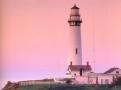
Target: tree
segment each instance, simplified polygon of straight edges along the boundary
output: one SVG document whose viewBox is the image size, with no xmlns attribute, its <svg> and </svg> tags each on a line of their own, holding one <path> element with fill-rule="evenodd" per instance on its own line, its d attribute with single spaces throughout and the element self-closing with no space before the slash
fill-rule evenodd
<svg viewBox="0 0 121 90">
<path fill-rule="evenodd" d="M 72 82 L 72 80 L 71 79 L 67 79 L 66 82 L 66 84 L 71 84 Z"/>
<path fill-rule="evenodd" d="M 114 85 L 120 86 L 121 84 L 121 77 L 116 77 L 118 78 L 114 79 L 114 83 L 113 81 L 112 86 L 116 86 Z"/>
</svg>

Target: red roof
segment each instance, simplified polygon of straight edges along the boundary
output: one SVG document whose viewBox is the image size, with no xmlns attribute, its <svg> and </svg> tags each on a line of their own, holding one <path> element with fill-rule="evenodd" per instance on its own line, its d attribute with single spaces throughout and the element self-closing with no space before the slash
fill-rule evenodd
<svg viewBox="0 0 121 90">
<path fill-rule="evenodd" d="M 73 71 L 80 71 L 80 69 L 84 70 L 85 71 L 93 70 L 92 69 L 90 65 L 69 65 L 69 69 Z"/>
<path fill-rule="evenodd" d="M 75 3 L 74 6 L 70 9 L 79 9 L 76 5 Z"/>
</svg>

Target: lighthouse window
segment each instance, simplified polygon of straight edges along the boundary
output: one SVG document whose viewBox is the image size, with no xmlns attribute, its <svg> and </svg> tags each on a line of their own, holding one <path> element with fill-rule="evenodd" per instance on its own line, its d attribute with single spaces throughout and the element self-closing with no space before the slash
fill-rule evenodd
<svg viewBox="0 0 121 90">
<path fill-rule="evenodd" d="M 116 71 L 116 74 L 119 74 L 119 71 Z"/>
<path fill-rule="evenodd" d="M 75 25 L 78 26 L 78 22 L 75 22 Z"/>
<path fill-rule="evenodd" d="M 77 26 L 80 26 L 80 23 L 78 21 Z"/>
<path fill-rule="evenodd" d="M 76 47 L 75 53 L 77 54 L 78 52 Z"/>
</svg>

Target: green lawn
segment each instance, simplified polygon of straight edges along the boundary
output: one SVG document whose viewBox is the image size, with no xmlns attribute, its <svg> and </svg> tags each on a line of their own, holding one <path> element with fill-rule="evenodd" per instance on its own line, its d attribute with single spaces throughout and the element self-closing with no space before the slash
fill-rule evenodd
<svg viewBox="0 0 121 90">
<path fill-rule="evenodd" d="M 39 85 L 36 85 L 22 86 L 17 89 L 18 90 L 117 90 L 121 90 L 121 87 L 117 87 L 116 89 L 113 87 L 114 88 L 110 88 L 107 86 L 85 86 L 87 85 L 83 86 L 79 85 L 74 85 L 60 84 L 43 84 Z"/>
</svg>

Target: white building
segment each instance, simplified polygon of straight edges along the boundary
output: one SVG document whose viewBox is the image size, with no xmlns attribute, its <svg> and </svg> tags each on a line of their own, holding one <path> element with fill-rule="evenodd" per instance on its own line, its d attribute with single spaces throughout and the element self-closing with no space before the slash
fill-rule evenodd
<svg viewBox="0 0 121 90">
<path fill-rule="evenodd" d="M 68 66 L 71 62 L 73 65 L 81 65 L 82 63 L 82 54 L 81 41 L 81 37 L 80 28 L 82 21 L 80 18 L 79 9 L 75 4 L 71 9 L 71 11 L 68 21 L 70 29 L 69 31 L 68 29 L 68 49 L 69 53 L 68 54 Z"/>
<path fill-rule="evenodd" d="M 87 65 L 69 65 L 67 71 L 66 75 L 67 77 L 71 77 L 84 76 L 88 76 L 89 72 L 90 74 L 92 70 L 91 67 L 87 61 Z"/>
<path fill-rule="evenodd" d="M 104 73 L 96 73 L 87 71 L 87 73 L 85 74 L 82 73 L 86 73 L 84 72 L 81 73 L 83 74 L 81 75 L 78 74 L 76 77 L 75 75 L 75 84 L 109 84 L 113 83 L 113 81 L 117 79 L 119 77 L 121 77 L 121 71 L 120 73 L 121 69 L 117 68 L 112 68 L 110 69 Z M 75 71 L 72 70 L 71 73 L 74 73 Z M 76 72 L 77 73 L 81 72 L 79 71 L 81 70 L 77 71 Z M 120 72 L 118 74 L 115 72 Z M 73 75 L 72 76 L 73 78 Z"/>
<path fill-rule="evenodd" d="M 75 4 L 71 9 L 71 11 L 68 22 L 70 27 L 70 30 L 68 31 L 69 35 L 69 55 L 68 59 L 70 64 L 69 63 L 66 75 L 67 78 L 75 78 L 75 79 L 74 83 L 77 84 L 111 84 L 116 78 L 121 76 L 121 69 L 117 68 L 112 68 L 103 73 L 96 73 L 92 72 L 91 65 L 90 66 L 88 62 L 87 61 L 87 65 L 82 65 L 82 54 L 81 39 L 81 35 L 80 28 L 82 21 L 80 17 L 79 10 L 79 9 Z"/>
<path fill-rule="evenodd" d="M 112 68 L 111 68 L 105 72 L 103 73 L 106 74 L 119 75 L 119 77 L 121 73 L 121 69 L 116 67 Z"/>
</svg>

